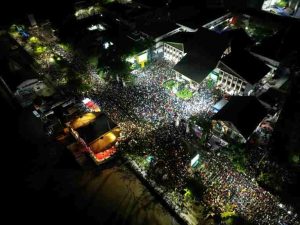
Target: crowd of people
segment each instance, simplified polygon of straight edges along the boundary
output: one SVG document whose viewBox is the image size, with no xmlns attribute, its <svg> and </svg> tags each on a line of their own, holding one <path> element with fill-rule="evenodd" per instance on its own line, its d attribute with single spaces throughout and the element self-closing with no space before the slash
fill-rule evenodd
<svg viewBox="0 0 300 225">
<path fill-rule="evenodd" d="M 142 70 L 137 75 L 135 84 L 126 86 L 120 82 L 116 81 L 113 85 L 105 86 L 97 97 L 99 103 L 121 127 L 121 129 L 134 141 L 130 142 L 139 145 L 143 142 L 143 149 L 151 148 L 151 151 L 147 152 L 142 150 L 142 154 L 152 154 L 157 158 L 159 162 L 156 167 L 152 168 L 153 172 L 162 176 L 158 177 L 167 184 L 168 179 L 179 182 L 173 182 L 172 185 L 179 187 L 184 184 L 184 177 L 191 175 L 188 171 L 190 157 L 189 152 L 182 151 L 183 147 L 182 143 L 192 137 L 186 133 L 186 131 L 182 125 L 186 121 L 193 115 L 202 115 L 208 117 L 210 116 L 214 100 L 213 96 L 205 86 L 199 86 L 199 92 L 195 94 L 191 100 L 185 101 L 178 98 L 163 88 L 163 83 L 169 79 L 176 79 L 177 76 L 167 63 L 163 61 L 159 61 Z M 230 204 L 234 207 L 234 211 L 245 218 L 258 224 L 295 224 L 296 216 L 294 212 L 283 205 L 272 195 L 264 190 L 253 180 L 235 171 L 227 159 L 208 152 L 202 151 L 200 158 L 204 164 L 199 171 L 200 178 L 208 188 L 205 197 L 205 202 L 220 211 L 225 210 L 226 205 Z M 182 122 L 180 126 L 175 126 L 176 122 L 174 118 L 180 118 Z M 138 148 L 133 144 L 130 146 L 138 152 Z"/>
<path fill-rule="evenodd" d="M 57 45 L 52 45 L 53 52 L 59 55 L 65 60 L 72 65 L 73 69 L 84 70 L 95 80 L 95 89 L 90 94 L 93 98 L 109 116 L 113 121 L 119 125 L 125 138 L 129 138 L 132 147 L 143 144 L 142 154 L 151 155 L 156 160 L 151 170 L 161 175 L 160 179 L 164 182 L 174 181 L 170 183 L 178 187 L 183 186 L 186 176 L 191 176 L 189 168 L 190 153 L 184 150 L 183 142 L 193 138 L 183 124 L 187 124 L 190 116 L 199 115 L 209 118 L 212 114 L 212 109 L 215 99 L 211 91 L 203 84 L 195 90 L 191 99 L 186 101 L 177 97 L 163 87 L 164 82 L 171 79 L 175 80 L 179 78 L 175 71 L 171 69 L 171 65 L 164 61 L 155 61 L 145 68 L 137 71 L 134 85 L 127 85 L 121 80 L 110 82 L 104 82 L 99 79 L 96 69 L 89 65 L 84 65 L 84 61 L 67 52 Z M 227 204 L 232 205 L 234 211 L 245 218 L 258 224 L 278 224 L 283 225 L 296 224 L 297 215 L 293 211 L 279 202 L 274 196 L 260 188 L 256 182 L 234 170 L 228 160 L 212 152 L 200 151 L 200 165 L 196 173 L 208 189 L 204 197 L 207 204 L 220 211 L 225 210 Z M 150 151 L 146 152 L 147 147 Z"/>
<path fill-rule="evenodd" d="M 227 158 L 219 154 L 215 154 L 211 152 L 200 152 L 201 164 L 198 168 L 197 175 L 201 177 L 201 179 L 207 188 L 207 192 L 204 196 L 205 202 L 212 207 L 218 210 L 225 211 L 228 204 L 231 206 L 233 211 L 250 221 L 254 222 L 256 224 L 286 224 L 284 225 L 293 224 L 297 224 L 296 219 L 297 215 L 292 211 L 292 209 L 280 203 L 279 199 L 278 199 L 260 187 L 253 179 L 235 171 L 232 167 L 232 165 Z"/>
</svg>

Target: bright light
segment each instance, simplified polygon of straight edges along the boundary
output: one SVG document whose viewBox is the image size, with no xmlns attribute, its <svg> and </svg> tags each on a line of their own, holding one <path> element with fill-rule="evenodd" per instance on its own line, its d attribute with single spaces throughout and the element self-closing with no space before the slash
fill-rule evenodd
<svg viewBox="0 0 300 225">
<path fill-rule="evenodd" d="M 195 166 L 196 164 L 197 162 L 198 164 L 200 156 L 198 153 L 191 161 L 191 166 Z"/>
<path fill-rule="evenodd" d="M 145 53 L 143 54 L 138 56 L 138 61 L 139 63 L 147 61 L 147 53 Z"/>
<path fill-rule="evenodd" d="M 91 25 L 93 26 L 88 27 L 88 30 L 92 31 L 97 29 L 97 26 L 95 25 Z"/>
<path fill-rule="evenodd" d="M 92 31 L 95 30 L 101 31 L 105 30 L 105 28 L 102 24 L 98 24 L 96 25 L 90 25 L 92 26 L 88 27 L 88 30 Z"/>
<path fill-rule="evenodd" d="M 113 43 L 111 42 L 105 42 L 103 45 L 106 50 L 108 47 L 113 45 Z"/>
<path fill-rule="evenodd" d="M 135 58 L 133 57 L 130 57 L 126 58 L 126 61 L 132 63 L 132 65 L 135 61 Z"/>
<path fill-rule="evenodd" d="M 34 109 L 33 113 L 35 116 L 39 118 L 40 116 L 40 114 L 35 110 Z"/>
<path fill-rule="evenodd" d="M 81 101 L 85 104 L 86 104 L 91 101 L 89 98 L 86 98 Z"/>
<path fill-rule="evenodd" d="M 209 74 L 211 79 L 216 82 L 218 79 L 218 73 L 214 71 L 213 71 Z"/>
<path fill-rule="evenodd" d="M 107 42 L 106 41 L 103 45 L 106 50 L 109 46 L 109 43 Z"/>
<path fill-rule="evenodd" d="M 33 36 L 29 39 L 29 40 L 30 43 L 34 43 L 35 44 L 39 42 L 38 38 Z"/>
<path fill-rule="evenodd" d="M 151 163 L 150 162 L 155 158 L 153 156 L 149 156 L 146 158 L 147 162 Z"/>
</svg>

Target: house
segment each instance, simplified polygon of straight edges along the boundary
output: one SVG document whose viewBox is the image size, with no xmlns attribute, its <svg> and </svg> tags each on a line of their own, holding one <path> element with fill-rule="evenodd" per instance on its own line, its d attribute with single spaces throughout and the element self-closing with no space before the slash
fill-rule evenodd
<svg viewBox="0 0 300 225">
<path fill-rule="evenodd" d="M 238 51 L 234 51 L 229 54 L 221 59 L 216 67 L 219 69 L 219 75 L 217 85 L 221 90 L 228 94 L 233 95 L 248 95 L 250 91 L 252 91 L 267 75 L 271 75 L 271 68 L 267 66 L 264 62 L 260 60 L 245 50 Z"/>
<path fill-rule="evenodd" d="M 137 28 L 136 28 L 144 37 L 149 38 L 155 41 L 156 42 L 158 42 L 164 38 L 172 35 L 182 30 L 181 26 L 180 26 L 175 23 L 171 22 L 167 20 L 156 20 L 158 21 L 153 21 L 137 26 Z"/>
<path fill-rule="evenodd" d="M 273 88 L 272 87 L 270 88 L 259 96 L 258 97 L 258 98 L 262 103 L 263 104 L 268 108 L 274 109 L 274 110 L 278 109 L 278 107 L 283 105 L 285 97 L 285 93 L 279 89 Z"/>
<path fill-rule="evenodd" d="M 213 126 L 215 131 L 224 135 L 227 135 L 231 138 L 241 142 L 245 142 L 251 135 L 255 130 L 267 114 L 267 110 L 260 102 L 256 97 L 252 96 L 232 96 L 227 104 L 214 115 L 212 119 L 213 121 Z"/>
<path fill-rule="evenodd" d="M 85 126 L 80 127 L 72 132 L 76 135 L 73 135 L 80 144 L 83 149 L 82 152 L 87 152 L 94 162 L 97 165 L 101 164 L 112 158 L 117 152 L 117 149 L 115 145 L 117 141 L 120 134 L 120 128 L 107 117 L 104 113 L 100 113 L 94 121 Z"/>
<path fill-rule="evenodd" d="M 255 42 L 247 33 L 244 29 L 240 28 L 236 29 L 234 29 L 228 30 L 223 32 L 224 35 L 227 35 L 230 40 L 231 43 L 230 44 L 231 51 L 238 51 L 242 49 L 245 49 L 253 45 Z"/>
<path fill-rule="evenodd" d="M 300 51 L 299 44 L 300 35 L 299 31 L 298 24 L 294 23 L 295 24 L 289 23 L 291 24 L 287 25 L 282 29 L 272 36 L 267 37 L 260 42 L 250 48 L 250 52 L 257 57 L 269 64 L 277 68 L 280 64 L 283 61 L 287 58 L 292 54 Z"/>
<path fill-rule="evenodd" d="M 166 38 L 161 41 L 161 47 L 162 57 L 166 60 L 176 64 L 186 55 L 187 51 L 186 47 L 187 47 L 190 40 L 193 36 L 193 33 L 189 32 L 179 32 L 167 38 Z"/>
<path fill-rule="evenodd" d="M 180 75 L 184 77 L 192 83 L 200 83 L 207 77 L 209 73 L 214 70 L 217 64 L 220 59 L 224 54 L 228 48 L 229 44 L 229 39 L 225 36 L 209 30 L 205 28 L 200 28 L 195 32 L 190 34 L 190 38 L 186 37 L 187 41 L 181 46 L 184 51 L 174 53 L 180 56 L 176 57 L 179 58 L 183 55 L 182 59 L 174 66 L 174 70 Z M 171 43 L 171 36 L 168 40 L 167 44 Z M 176 43 L 178 47 L 180 43 Z M 172 47 L 175 47 L 174 43 Z M 176 48 L 179 49 L 179 47 Z"/>
</svg>

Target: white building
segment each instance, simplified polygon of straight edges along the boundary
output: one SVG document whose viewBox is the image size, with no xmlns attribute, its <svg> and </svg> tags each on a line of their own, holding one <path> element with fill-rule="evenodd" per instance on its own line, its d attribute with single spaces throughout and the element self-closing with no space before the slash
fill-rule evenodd
<svg viewBox="0 0 300 225">
<path fill-rule="evenodd" d="M 249 95 L 255 88 L 255 87 L 264 83 L 266 79 L 271 78 L 273 74 L 271 68 L 266 65 L 260 60 L 245 50 L 240 51 L 232 52 L 220 60 L 217 66 L 219 75 L 217 85 L 219 89 L 228 94 L 233 95 Z"/>
<path fill-rule="evenodd" d="M 173 69 L 180 75 L 190 81 L 190 83 L 195 83 L 200 84 L 216 67 L 218 62 L 223 55 L 226 50 L 229 46 L 229 41 L 226 37 L 205 28 L 200 28 L 195 32 L 191 33 L 185 32 L 181 32 L 167 38 L 163 40 L 163 48 L 164 46 L 163 57 L 167 60 L 172 61 L 175 65 Z"/>
</svg>

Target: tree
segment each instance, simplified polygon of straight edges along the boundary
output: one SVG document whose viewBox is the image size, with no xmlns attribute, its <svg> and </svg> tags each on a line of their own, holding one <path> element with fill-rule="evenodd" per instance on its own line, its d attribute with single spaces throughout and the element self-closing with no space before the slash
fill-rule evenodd
<svg viewBox="0 0 300 225">
<path fill-rule="evenodd" d="M 89 77 L 84 77 L 83 74 L 78 73 L 80 72 L 76 72 L 71 69 L 69 69 L 67 73 L 67 85 L 70 90 L 77 92 L 85 92 L 90 90 L 92 86 L 91 87 L 90 79 L 87 78 Z"/>
<path fill-rule="evenodd" d="M 278 192 L 282 191 L 283 182 L 280 176 L 274 172 L 261 172 L 258 177 L 257 179 L 258 183 L 259 183 L 264 187 L 268 189 L 272 190 L 276 192 Z"/>
<path fill-rule="evenodd" d="M 149 58 L 150 58 L 149 60 L 151 61 L 153 57 L 153 52 L 155 44 L 155 41 L 152 39 L 146 39 L 142 44 L 144 45 L 144 49 L 149 49 Z"/>
<path fill-rule="evenodd" d="M 226 204 L 225 209 L 220 215 L 221 215 L 221 219 L 226 223 L 224 224 L 228 224 L 229 225 L 234 224 L 234 219 L 237 215 L 235 211 L 234 210 L 233 206 L 229 204 Z"/>
<path fill-rule="evenodd" d="M 244 144 L 231 144 L 227 146 L 225 146 L 227 147 L 223 150 L 227 152 L 228 156 L 234 167 L 237 171 L 241 173 L 245 173 L 247 169 L 248 159 L 247 150 L 246 152 Z"/>
<path fill-rule="evenodd" d="M 130 64 L 126 61 L 123 59 L 116 59 L 118 60 L 113 60 L 113 64 L 110 68 L 110 72 L 115 78 L 118 75 L 120 78 L 127 79 L 129 74 L 130 74 Z"/>
<path fill-rule="evenodd" d="M 192 121 L 196 124 L 202 128 L 202 135 L 200 139 L 200 144 L 202 145 L 206 145 L 207 142 L 211 135 L 212 125 L 211 121 L 208 119 L 202 116 L 199 116 L 195 115 L 197 116 L 193 116 L 189 119 Z"/>
<path fill-rule="evenodd" d="M 130 67 L 130 63 L 126 61 L 125 57 L 121 56 L 116 53 L 112 51 L 108 51 L 107 53 L 98 58 L 98 65 L 97 67 L 100 72 L 108 75 L 109 79 L 110 78 L 116 79 L 117 75 L 120 79 L 122 79 L 126 81 L 130 78 L 130 73 L 131 69 Z"/>
</svg>

